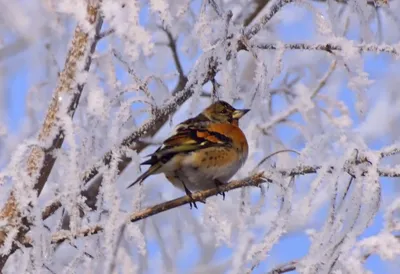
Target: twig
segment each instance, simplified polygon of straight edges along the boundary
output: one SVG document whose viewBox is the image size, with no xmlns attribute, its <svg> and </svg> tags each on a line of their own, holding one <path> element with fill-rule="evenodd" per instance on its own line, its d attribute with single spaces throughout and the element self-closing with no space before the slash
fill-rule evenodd
<svg viewBox="0 0 400 274">
<path fill-rule="evenodd" d="M 300 155 L 300 153 L 294 150 L 290 149 L 282 149 L 284 150 L 280 150 L 272 153 L 262 159 L 256 166 L 253 170 L 253 172 L 259 167 L 267 160 L 276 155 L 284 152 L 292 152 L 298 154 L 296 155 Z"/>
<path fill-rule="evenodd" d="M 317 44 L 295 43 L 288 43 L 283 45 L 284 48 L 288 50 L 317 50 L 326 51 L 330 53 L 333 51 L 343 51 L 342 46 L 335 44 L 330 43 L 324 44 Z M 367 44 L 363 43 L 361 44 L 356 44 L 353 46 L 359 50 L 359 51 L 364 52 L 388 53 L 398 56 L 400 54 L 397 48 L 393 46 L 387 45 L 380 45 L 372 43 Z M 282 48 L 283 46 L 272 43 L 258 43 L 250 46 L 255 47 L 260 49 L 273 50 L 277 50 Z"/>
<path fill-rule="evenodd" d="M 178 53 L 177 51 L 176 40 L 173 36 L 171 32 L 165 27 L 162 27 L 162 29 L 166 34 L 168 38 L 169 44 L 168 42 L 168 47 L 170 47 L 172 54 L 173 60 L 174 58 L 175 65 L 179 74 L 179 83 L 182 82 L 187 82 L 187 78 L 185 74 L 184 73 L 181 63 L 179 59 Z"/>
<path fill-rule="evenodd" d="M 280 265 L 272 269 L 272 270 L 266 273 L 270 274 L 277 274 L 286 273 L 291 271 L 295 271 L 299 260 L 294 260 Z M 374 253 L 371 251 L 366 253 L 362 256 L 363 262 L 364 262 Z M 396 236 L 399 240 L 400 238 L 399 236 Z"/>
<path fill-rule="evenodd" d="M 114 33 L 115 31 L 116 30 L 112 28 L 108 30 L 100 33 L 97 36 L 96 34 L 96 39 L 99 40 L 100 40 Z"/>
<path fill-rule="evenodd" d="M 247 18 L 243 21 L 243 25 L 246 27 L 251 23 L 264 8 L 270 1 L 271 0 L 258 0 L 256 1 L 255 1 L 257 5 L 253 12 L 247 16 Z"/>
<path fill-rule="evenodd" d="M 201 202 L 205 201 L 209 197 L 217 195 L 220 191 L 227 192 L 239 188 L 249 186 L 258 186 L 264 182 L 268 181 L 263 175 L 263 173 L 259 173 L 244 179 L 243 180 L 233 181 L 228 184 L 219 187 L 197 192 L 192 194 L 192 198 L 185 196 L 169 201 L 153 206 L 147 208 L 138 212 L 131 214 L 128 220 L 130 222 L 136 222 L 165 211 L 184 205 L 188 204 L 194 201 Z M 60 231 L 53 234 L 52 239 L 53 244 L 58 244 L 63 242 L 69 239 L 88 236 L 92 235 L 97 234 L 103 231 L 103 227 L 100 225 L 95 225 L 88 228 L 82 230 L 72 235 L 70 231 Z"/>
<path fill-rule="evenodd" d="M 277 2 L 273 5 L 268 13 L 262 17 L 260 21 L 252 26 L 245 33 L 246 39 L 249 40 L 259 32 L 271 19 L 281 8 L 287 4 L 294 2 L 294 0 L 277 0 Z"/>
<path fill-rule="evenodd" d="M 62 205 L 60 201 L 55 201 L 45 208 L 42 212 L 42 219 L 45 220 L 53 214 L 54 214 L 54 212 L 58 210 Z"/>
<path fill-rule="evenodd" d="M 122 241 L 125 231 L 126 227 L 126 223 L 124 223 L 121 227 L 119 232 L 117 240 L 115 244 L 114 250 L 112 256 L 110 268 L 111 269 L 107 272 L 110 273 L 114 273 L 114 270 L 116 266 L 116 262 L 119 249 L 119 247 Z"/>
<path fill-rule="evenodd" d="M 209 4 L 211 5 L 213 9 L 219 17 L 222 17 L 223 13 L 219 6 L 216 4 L 215 0 L 208 0 Z"/>
<path fill-rule="evenodd" d="M 274 268 L 270 271 L 269 270 L 268 274 L 279 274 L 288 272 L 296 270 L 296 266 L 298 262 L 299 261 L 294 260 L 280 265 Z"/>
</svg>

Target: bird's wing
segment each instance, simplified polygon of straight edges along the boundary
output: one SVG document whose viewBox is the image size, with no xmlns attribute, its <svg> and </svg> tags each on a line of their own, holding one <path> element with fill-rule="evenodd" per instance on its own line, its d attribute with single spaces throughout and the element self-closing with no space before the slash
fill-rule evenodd
<svg viewBox="0 0 400 274">
<path fill-rule="evenodd" d="M 208 130 L 209 120 L 200 115 L 194 118 L 189 119 L 178 125 L 175 129 L 174 134 L 164 141 L 162 146 L 157 149 L 157 151 L 150 155 L 152 157 L 147 161 L 146 161 L 141 164 L 154 164 L 160 161 L 165 163 L 178 153 L 185 153 L 214 146 L 228 146 L 231 144 L 232 140 L 224 135 L 215 131 Z"/>
</svg>

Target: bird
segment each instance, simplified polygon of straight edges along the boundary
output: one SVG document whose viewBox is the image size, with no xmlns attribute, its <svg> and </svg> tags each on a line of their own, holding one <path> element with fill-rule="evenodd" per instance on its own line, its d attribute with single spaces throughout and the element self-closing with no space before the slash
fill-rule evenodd
<svg viewBox="0 0 400 274">
<path fill-rule="evenodd" d="M 198 208 L 192 197 L 192 191 L 198 191 L 220 186 L 228 182 L 243 165 L 248 157 L 248 143 L 245 135 L 239 127 L 239 119 L 243 117 L 251 109 L 236 109 L 228 103 L 222 100 L 218 100 L 207 107 L 199 114 L 193 118 L 188 119 L 177 125 L 171 134 L 154 153 L 146 156 L 151 158 L 139 165 L 150 165 L 147 171 L 138 177 L 128 188 L 133 186 L 138 183 L 142 183 L 147 177 L 156 174 L 164 173 L 167 179 L 176 187 L 184 191 L 192 200 L 189 205 Z M 219 192 L 224 198 L 226 193 Z"/>
</svg>

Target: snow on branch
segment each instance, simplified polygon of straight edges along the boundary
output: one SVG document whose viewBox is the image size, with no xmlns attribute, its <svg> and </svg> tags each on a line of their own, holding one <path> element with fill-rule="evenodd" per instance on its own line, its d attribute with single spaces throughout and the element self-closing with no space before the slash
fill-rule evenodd
<svg viewBox="0 0 400 274">
<path fill-rule="evenodd" d="M 136 222 L 152 216 L 180 206 L 186 205 L 194 201 L 197 202 L 205 203 L 207 198 L 218 195 L 221 192 L 228 192 L 240 188 L 252 186 L 253 187 L 258 187 L 264 183 L 272 183 L 283 177 L 292 178 L 297 176 L 313 174 L 317 173 L 323 166 L 305 166 L 301 165 L 290 169 L 273 169 L 263 172 L 259 172 L 241 180 L 235 180 L 217 188 L 213 188 L 206 190 L 193 193 L 192 195 L 193 201 L 189 196 L 185 196 L 155 205 L 129 215 L 129 222 Z M 52 236 L 52 243 L 60 243 L 75 238 L 83 237 L 96 234 L 103 231 L 103 227 L 100 225 L 94 225 L 79 231 L 77 234 L 72 235 L 70 231 L 59 231 Z M 358 173 L 354 172 L 354 168 L 356 165 L 369 164 L 369 160 L 364 157 L 360 156 L 355 160 L 348 160 L 340 172 L 345 172 L 352 176 L 357 176 L 357 174 L 363 176 L 367 175 L 368 170 L 366 168 L 365 172 Z M 377 173 L 382 177 L 400 177 L 400 171 L 387 173 L 378 168 Z M 51 207 L 47 207 L 43 212 L 43 216 L 46 217 L 50 215 Z M 332 166 L 326 171 L 331 174 L 336 168 Z M 28 245 L 29 240 L 25 240 L 26 245 Z"/>
<path fill-rule="evenodd" d="M 298 43 L 291 43 L 280 45 L 275 44 L 271 43 L 258 43 L 250 46 L 253 48 L 265 49 L 270 50 L 280 50 L 282 47 L 288 50 L 317 50 L 326 51 L 330 53 L 334 51 L 343 51 L 343 46 L 339 44 L 329 43 L 325 44 L 321 44 L 315 43 L 316 44 Z M 400 56 L 400 44 L 396 46 L 386 45 L 380 45 L 373 43 L 363 43 L 359 44 L 350 45 L 360 52 L 388 53 L 396 56 Z"/>
<path fill-rule="evenodd" d="M 272 18 L 272 17 L 286 5 L 290 3 L 295 2 L 294 0 L 278 0 L 274 3 L 270 9 L 271 10 L 261 18 L 259 22 L 251 26 L 245 33 L 246 39 L 250 40 L 250 39 L 258 33 Z"/>
<path fill-rule="evenodd" d="M 61 147 L 64 141 L 64 137 L 62 128 L 58 121 L 62 117 L 68 116 L 72 119 L 78 106 L 81 94 L 85 85 L 85 79 L 77 76 L 89 71 L 92 61 L 92 54 L 94 53 L 98 39 L 96 38 L 102 26 L 102 19 L 99 15 L 99 8 L 98 4 L 89 4 L 87 7 L 87 15 L 86 19 L 92 28 L 88 29 L 85 22 L 80 22 L 76 28 L 72 40 L 66 59 L 63 71 L 61 73 L 42 127 L 39 133 L 38 140 L 41 146 L 35 146 L 32 150 L 27 160 L 27 170 L 28 174 L 32 179 L 32 185 L 39 196 L 53 168 L 56 158 L 53 152 Z M 21 225 L 17 219 L 20 217 L 18 206 L 18 198 L 13 191 L 0 214 L 0 219 L 8 219 L 9 224 Z M 0 259 L 0 273 L 7 259 L 9 254 L 13 253 L 17 248 L 14 244 L 8 255 L 2 255 Z M 19 236 L 20 237 L 29 230 L 29 221 L 25 218 L 21 220 L 25 227 L 21 232 Z M 7 232 L 0 231 L 0 247 L 5 243 Z"/>
</svg>

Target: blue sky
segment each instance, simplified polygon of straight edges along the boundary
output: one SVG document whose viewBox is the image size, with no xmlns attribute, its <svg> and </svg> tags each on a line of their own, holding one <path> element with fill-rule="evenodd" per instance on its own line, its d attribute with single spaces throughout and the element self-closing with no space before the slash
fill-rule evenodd
<svg viewBox="0 0 400 274">
<path fill-rule="evenodd" d="M 25 97 L 28 90 L 32 85 L 37 83 L 38 79 L 34 77 L 30 76 L 32 66 L 25 64 L 23 56 L 28 53 L 23 53 L 16 57 L 20 62 L 13 76 L 7 78 L 7 91 L 9 95 L 9 99 L 7 113 L 7 122 L 12 133 L 17 134 L 20 129 L 21 123 L 24 119 L 25 112 Z M 289 237 L 284 237 L 272 250 L 273 257 L 269 258 L 256 269 L 255 273 L 263 273 L 277 263 L 277 258 L 279 258 L 279 262 L 286 262 L 294 259 L 298 259 L 305 255 L 310 244 L 307 236 L 303 233 L 299 232 Z M 283 24 L 278 28 L 281 35 L 286 41 L 295 42 L 304 42 L 311 38 L 315 30 L 314 22 L 311 16 L 306 16 L 302 21 L 295 24 Z M 383 77 L 389 68 L 389 64 L 392 60 L 387 54 L 364 54 L 365 58 L 365 71 L 369 73 L 370 77 L 378 80 Z M 366 263 L 366 267 L 374 273 L 389 273 L 390 269 L 387 269 L 384 262 L 377 256 L 371 256 Z M 382 178 L 381 182 L 383 193 L 383 198 L 392 194 L 395 190 L 395 185 L 398 180 Z M 364 236 L 368 236 L 379 232 L 382 227 L 383 221 L 381 212 L 376 217 L 372 226 L 365 231 Z M 347 88 L 345 82 L 342 87 L 344 89 L 341 93 L 342 99 L 350 106 L 354 106 L 355 97 L 353 92 Z M 179 54 L 186 73 L 192 66 L 193 62 L 185 58 L 183 54 Z M 220 259 L 232 254 L 229 248 L 223 247 L 217 255 Z M 290 136 L 290 130 L 286 129 L 281 129 L 280 133 L 284 141 L 287 141 Z M 351 108 L 352 117 L 356 128 L 359 120 L 354 108 Z M 381 141 L 376 141 L 370 144 L 371 148 L 379 148 L 386 144 Z M 191 261 L 185 261 L 181 264 L 183 269 L 191 264 Z M 146 21 L 146 15 L 143 11 L 141 20 Z M 150 249 L 157 249 L 156 245 L 150 244 Z M 351 38 L 356 38 L 357 34 L 350 33 Z M 99 45 L 100 49 L 105 45 Z M 173 64 L 171 63 L 171 69 L 173 69 Z"/>
</svg>

